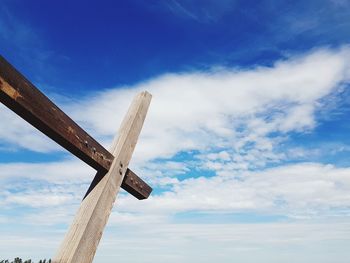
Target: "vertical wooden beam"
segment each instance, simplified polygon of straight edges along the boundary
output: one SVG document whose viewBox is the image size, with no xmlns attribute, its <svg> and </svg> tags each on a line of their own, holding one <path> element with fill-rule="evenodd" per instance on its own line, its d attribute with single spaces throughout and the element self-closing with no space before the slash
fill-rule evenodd
<svg viewBox="0 0 350 263">
<path fill-rule="evenodd" d="M 129 163 L 145 118 L 151 99 L 151 95 L 145 91 L 136 96 L 127 113 L 122 123 L 117 136 L 114 141 L 111 152 L 115 157 L 109 171 L 85 198 L 82 202 L 70 228 L 53 261 L 55 263 L 91 263 L 93 259 L 104 229 L 110 214 L 118 192 Z"/>
</svg>

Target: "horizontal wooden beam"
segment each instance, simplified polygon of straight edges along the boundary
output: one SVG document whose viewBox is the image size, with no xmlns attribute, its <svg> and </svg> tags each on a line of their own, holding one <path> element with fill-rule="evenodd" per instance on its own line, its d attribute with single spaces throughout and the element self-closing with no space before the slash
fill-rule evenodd
<svg viewBox="0 0 350 263">
<path fill-rule="evenodd" d="M 114 157 L 111 153 L 96 141 L 40 91 L 28 80 L 0 55 L 0 101 L 25 120 L 73 154 L 97 170 L 96 176 L 87 193 L 88 194 L 109 170 Z M 153 189 L 134 173 L 128 169 L 127 178 L 123 181 L 122 188 L 139 199 L 146 199 Z"/>
</svg>

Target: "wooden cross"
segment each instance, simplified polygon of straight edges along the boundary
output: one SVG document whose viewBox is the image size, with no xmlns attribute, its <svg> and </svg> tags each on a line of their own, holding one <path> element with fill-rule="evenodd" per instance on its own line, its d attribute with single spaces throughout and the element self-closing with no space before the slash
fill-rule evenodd
<svg viewBox="0 0 350 263">
<path fill-rule="evenodd" d="M 128 168 L 129 163 L 144 121 L 152 96 L 147 92 L 142 92 L 135 97 L 125 117 L 115 138 L 110 151 L 104 148 L 42 93 L 0 55 L 0 101 L 25 120 L 79 158 L 97 170 L 96 174 L 64 239 L 52 262 L 59 263 L 88 263 L 92 262 L 104 229 L 110 214 L 118 192 L 121 187 L 138 199 L 147 199 L 153 189 Z"/>
</svg>

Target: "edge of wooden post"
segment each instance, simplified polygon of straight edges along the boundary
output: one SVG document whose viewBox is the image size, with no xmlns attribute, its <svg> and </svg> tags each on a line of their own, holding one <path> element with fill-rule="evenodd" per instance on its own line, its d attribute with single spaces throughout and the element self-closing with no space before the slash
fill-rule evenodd
<svg viewBox="0 0 350 263">
<path fill-rule="evenodd" d="M 152 95 L 145 91 L 138 94 L 134 99 L 120 127 L 118 134 L 114 140 L 111 151 L 115 157 L 109 171 L 83 201 L 56 255 L 53 260 L 54 263 L 88 263 L 92 262 L 104 229 L 110 214 L 118 192 L 129 163 L 146 116 Z"/>
</svg>

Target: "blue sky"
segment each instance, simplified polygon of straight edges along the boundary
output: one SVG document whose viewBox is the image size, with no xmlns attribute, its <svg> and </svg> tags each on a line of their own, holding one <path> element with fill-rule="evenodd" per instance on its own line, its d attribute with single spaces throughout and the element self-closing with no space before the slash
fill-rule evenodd
<svg viewBox="0 0 350 263">
<path fill-rule="evenodd" d="M 2 0 L 0 7 L 0 53 L 92 135 L 108 148 L 133 96 L 145 89 L 154 95 L 151 106 L 130 167 L 154 187 L 154 194 L 146 201 L 138 201 L 122 191 L 113 210 L 94 262 L 114 262 L 121 259 L 125 262 L 231 262 L 306 263 L 349 263 L 350 227 L 350 141 L 349 137 L 350 93 L 350 4 L 347 0 L 291 1 L 196 1 L 192 0 L 152 1 L 34 1 Z M 35 259 L 53 256 L 94 174 L 93 170 L 48 139 L 0 104 L 0 259 L 18 256 Z"/>
</svg>

